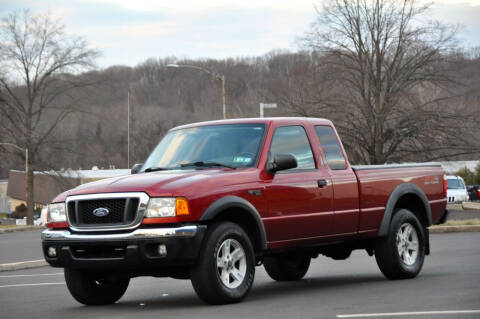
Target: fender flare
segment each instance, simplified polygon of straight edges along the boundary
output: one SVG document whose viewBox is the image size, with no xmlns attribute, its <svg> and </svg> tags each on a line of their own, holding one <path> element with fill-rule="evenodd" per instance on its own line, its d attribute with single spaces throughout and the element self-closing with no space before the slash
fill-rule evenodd
<svg viewBox="0 0 480 319">
<path fill-rule="evenodd" d="M 256 209 L 251 203 L 244 199 L 240 197 L 231 195 L 233 196 L 226 196 L 219 199 L 214 202 L 205 210 L 200 219 L 200 221 L 204 221 L 213 220 L 217 216 L 224 211 L 228 209 L 235 208 L 239 208 L 245 211 L 252 217 L 255 222 L 259 236 L 260 241 L 259 245 L 262 250 L 267 250 L 267 238 L 265 228 L 262 220 L 259 213 Z"/>
<path fill-rule="evenodd" d="M 427 223 L 426 228 L 432 224 L 432 220 L 431 209 L 427 198 L 424 192 L 416 185 L 409 183 L 405 183 L 396 187 L 389 197 L 386 206 L 385 212 L 380 225 L 378 233 L 378 236 L 381 237 L 387 236 L 389 229 L 390 224 L 394 211 L 395 206 L 398 201 L 403 195 L 410 194 L 416 195 L 422 202 L 426 213 L 426 219 Z"/>
</svg>

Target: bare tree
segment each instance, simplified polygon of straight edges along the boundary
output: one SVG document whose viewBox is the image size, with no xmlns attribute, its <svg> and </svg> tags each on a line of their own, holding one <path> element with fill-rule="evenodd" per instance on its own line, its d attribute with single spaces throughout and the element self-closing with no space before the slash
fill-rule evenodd
<svg viewBox="0 0 480 319">
<path fill-rule="evenodd" d="M 323 70 L 322 65 L 322 58 L 315 52 L 310 53 L 306 52 L 301 52 L 297 53 L 292 53 L 270 54 L 268 61 L 269 82 L 268 80 L 265 85 L 269 94 L 268 98 L 278 103 L 279 107 L 278 111 L 283 110 L 283 113 L 306 117 L 322 116 L 328 110 L 330 105 L 335 101 L 335 82 L 330 80 L 328 73 Z"/>
<path fill-rule="evenodd" d="M 338 119 L 336 124 L 353 158 L 361 162 L 373 164 L 408 160 L 412 155 L 419 155 L 426 160 L 457 154 L 476 153 L 478 149 L 473 148 L 462 127 L 468 129 L 473 124 L 458 102 L 462 94 L 461 86 L 454 72 L 455 67 L 456 28 L 436 21 L 426 22 L 430 5 L 417 0 L 329 0 L 318 13 L 317 18 L 303 40 L 307 48 L 321 53 L 330 73 L 341 89 L 336 91 L 336 103 L 328 105 L 331 116 Z"/>
<path fill-rule="evenodd" d="M 72 92 L 85 84 L 82 77 L 72 75 L 93 66 L 93 61 L 99 52 L 88 48 L 86 41 L 82 38 L 66 35 L 64 26 L 47 14 L 43 15 L 34 15 L 27 10 L 21 12 L 13 12 L 3 19 L 0 28 L 0 113 L 2 119 L 0 125 L 4 126 L 3 133 L 7 141 L 28 149 L 30 166 L 29 175 L 29 182 L 28 221 L 32 223 L 33 209 L 33 171 L 38 163 L 40 149 L 46 145 L 59 124 L 70 114 L 77 111 L 77 100 Z"/>
</svg>

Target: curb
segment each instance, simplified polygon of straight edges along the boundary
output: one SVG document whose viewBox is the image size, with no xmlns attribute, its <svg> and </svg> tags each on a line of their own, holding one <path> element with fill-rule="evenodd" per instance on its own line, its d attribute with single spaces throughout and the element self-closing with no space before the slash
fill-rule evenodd
<svg viewBox="0 0 480 319">
<path fill-rule="evenodd" d="M 32 230 L 41 230 L 46 228 L 42 226 L 38 226 L 30 225 L 31 226 L 26 226 L 14 227 L 10 228 L 0 229 L 0 234 L 16 232 Z"/>
<path fill-rule="evenodd" d="M 462 226 L 433 226 L 429 228 L 429 232 L 432 233 L 438 233 L 459 232 L 480 232 L 480 225 L 464 225 Z"/>
<path fill-rule="evenodd" d="M 41 260 L 26 261 L 4 264 L 0 264 L 0 272 L 7 271 L 21 270 L 23 269 L 36 268 L 46 266 L 49 264 L 44 260 L 43 259 Z"/>
<path fill-rule="evenodd" d="M 480 202 L 463 202 L 461 205 L 464 211 L 465 210 L 480 210 Z"/>
</svg>

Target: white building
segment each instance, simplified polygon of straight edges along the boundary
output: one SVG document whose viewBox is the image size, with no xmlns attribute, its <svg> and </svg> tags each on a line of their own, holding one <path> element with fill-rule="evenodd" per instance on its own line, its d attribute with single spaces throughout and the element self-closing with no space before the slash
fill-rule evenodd
<svg viewBox="0 0 480 319">
<path fill-rule="evenodd" d="M 6 180 L 0 180 L 0 213 L 5 213 L 9 211 L 10 205 L 10 199 L 7 195 L 8 180 L 4 179 Z"/>
</svg>

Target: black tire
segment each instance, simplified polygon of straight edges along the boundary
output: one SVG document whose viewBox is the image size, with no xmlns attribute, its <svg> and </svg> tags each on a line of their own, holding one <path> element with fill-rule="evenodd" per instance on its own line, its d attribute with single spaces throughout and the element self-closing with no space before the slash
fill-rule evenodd
<svg viewBox="0 0 480 319">
<path fill-rule="evenodd" d="M 415 215 L 407 209 L 401 209 L 396 211 L 392 219 L 387 237 L 380 239 L 375 248 L 375 257 L 378 265 L 382 273 L 389 279 L 404 279 L 413 278 L 417 276 L 423 266 L 425 254 L 425 234 L 424 229 Z M 415 239 L 413 233 L 415 233 L 418 244 L 418 248 L 416 254 L 413 252 Z M 413 231 L 408 235 L 407 232 L 408 226 L 412 227 Z M 402 237 L 407 238 L 407 240 L 401 240 Z"/>
<path fill-rule="evenodd" d="M 254 251 L 250 240 L 248 236 L 242 228 L 236 224 L 229 222 L 222 222 L 210 226 L 203 243 L 199 259 L 196 264 L 191 270 L 191 280 L 193 288 L 201 299 L 208 304 L 225 304 L 238 302 L 244 299 L 250 290 L 254 280 L 255 270 L 255 260 Z M 239 246 L 242 249 L 244 254 L 242 258 L 235 261 L 233 256 Z M 239 272 L 246 272 L 241 280 L 239 280 L 232 274 L 240 268 Z M 226 243 L 233 248 L 226 253 Z M 221 261 L 226 263 L 220 268 L 217 263 Z M 229 287 L 221 279 L 228 281 Z"/>
<path fill-rule="evenodd" d="M 302 279 L 308 271 L 311 259 L 310 256 L 302 255 L 277 255 L 275 256 L 269 256 L 264 258 L 264 266 L 266 271 L 271 278 L 277 281 L 293 281 Z"/>
<path fill-rule="evenodd" d="M 123 279 L 107 279 L 100 274 L 89 271 L 64 268 L 64 272 L 65 278 L 68 289 L 73 297 L 80 303 L 87 305 L 101 305 L 112 304 L 121 298 L 127 289 L 130 280 L 129 278 Z"/>
</svg>

